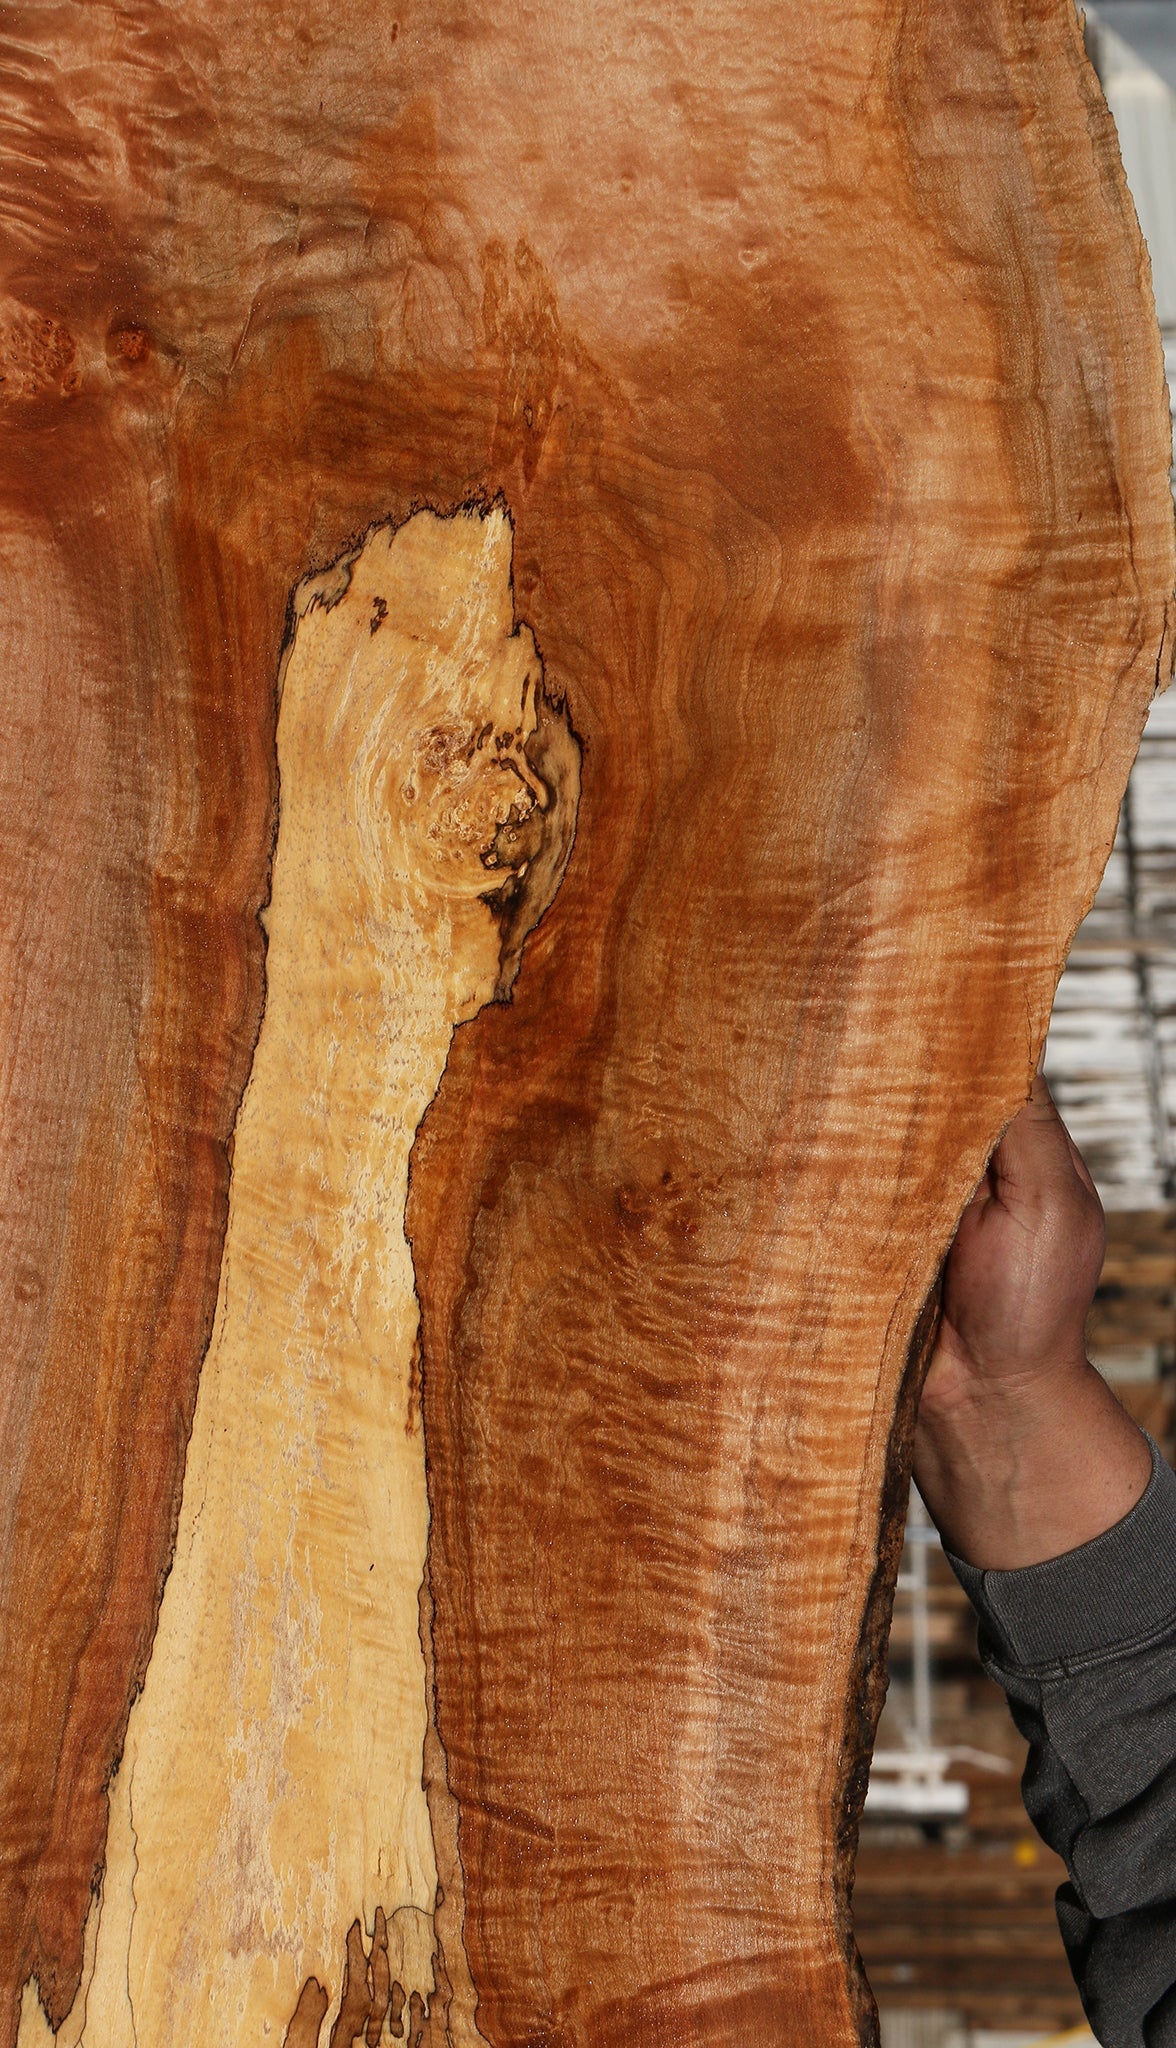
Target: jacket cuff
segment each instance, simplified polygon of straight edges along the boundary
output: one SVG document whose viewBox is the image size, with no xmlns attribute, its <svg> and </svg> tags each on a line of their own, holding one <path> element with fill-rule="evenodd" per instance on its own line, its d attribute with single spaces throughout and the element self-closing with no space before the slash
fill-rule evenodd
<svg viewBox="0 0 1176 2048">
<path fill-rule="evenodd" d="M 1176 1621 L 1176 1477 L 1151 1439 L 1153 1474 L 1144 1495 L 1123 1520 L 1081 1547 L 1045 1562 L 1015 1570 L 981 1570 L 945 1552 L 952 1568 L 977 1611 L 1000 1663 L 1031 1667 L 1096 1657 L 1146 1640 Z"/>
</svg>

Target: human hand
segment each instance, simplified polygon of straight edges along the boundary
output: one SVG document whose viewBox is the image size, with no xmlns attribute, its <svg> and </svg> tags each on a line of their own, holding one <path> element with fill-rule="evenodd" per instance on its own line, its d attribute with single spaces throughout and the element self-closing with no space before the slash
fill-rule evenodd
<svg viewBox="0 0 1176 2048">
<path fill-rule="evenodd" d="M 924 1394 L 932 1408 L 945 1406 L 976 1378 L 1001 1386 L 1085 1367 L 1085 1322 L 1098 1281 L 1105 1245 L 1103 1210 L 1087 1168 L 1056 1109 L 1044 1078 L 1036 1075 L 1028 1102 L 1008 1126 L 962 1218 L 945 1265 L 941 1331 Z"/>
<path fill-rule="evenodd" d="M 945 1265 L 942 1324 L 923 1392 L 916 1433 L 915 1476 L 924 1500 L 951 1548 L 976 1565 L 1009 1569 L 1059 1555 L 1109 1528 L 1134 1506 L 1151 1476 L 1149 1445 L 1085 1357 L 1084 1324 L 1101 1268 L 1105 1234 L 1101 1206 L 1084 1163 L 1038 1075 L 1028 1101 L 1005 1133 L 959 1225 Z"/>
</svg>

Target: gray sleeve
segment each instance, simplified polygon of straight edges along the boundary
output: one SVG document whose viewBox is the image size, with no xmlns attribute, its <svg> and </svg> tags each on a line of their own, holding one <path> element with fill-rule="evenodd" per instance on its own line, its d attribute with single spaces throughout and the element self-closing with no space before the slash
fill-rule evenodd
<svg viewBox="0 0 1176 2048">
<path fill-rule="evenodd" d="M 1105 2048 L 1176 2048 L 1176 1477 L 1153 1444 L 1153 1476 L 1141 1501 L 1121 1523 L 1085 1546 L 1047 1563 L 1017 1571 L 981 1571 L 957 1559 L 949 1560 L 980 1616 L 980 1652 L 986 1668 L 1007 1693 L 1015 1721 L 1031 1747 L 1022 1786 L 1026 1809 L 1042 1836 L 1065 1860 L 1070 1876 L 1056 1896 L 1060 1929 L 1093 2031 Z"/>
</svg>

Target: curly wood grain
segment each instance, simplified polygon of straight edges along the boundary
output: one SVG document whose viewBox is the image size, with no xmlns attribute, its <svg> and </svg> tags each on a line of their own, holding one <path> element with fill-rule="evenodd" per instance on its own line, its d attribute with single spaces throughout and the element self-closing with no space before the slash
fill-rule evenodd
<svg viewBox="0 0 1176 2048">
<path fill-rule="evenodd" d="M 821 7 L 456 4 L 66 2 L 9 18 L 0 50 L 0 111 L 16 143 L 0 166 L 0 548 L 7 571 L 0 811 L 5 1011 L 0 1219 L 14 1338 L 2 1386 L 0 1804 L 0 2039 L 75 2007 L 92 1889 L 120 1841 L 108 1789 L 149 1658 L 224 1250 L 233 1126 L 262 1025 L 264 901 L 275 825 L 275 677 L 292 590 L 380 525 L 502 501 L 513 520 L 515 604 L 585 745 L 576 851 L 513 987 L 458 1030 L 414 1153 L 408 1221 L 422 1310 L 429 1534 L 424 1755 L 433 1842 L 447 1841 L 470 1981 L 444 1995 L 497 2048 L 868 2040 L 871 2024 L 848 1929 L 848 1800 L 869 1728 L 856 1703 L 883 1630 L 876 1564 L 892 1422 L 912 1333 L 959 1208 L 1033 1064 L 1065 946 L 1097 879 L 1150 693 L 1165 674 L 1173 563 L 1166 409 L 1145 262 L 1106 113 L 1067 0 L 825 0 Z M 503 900 L 495 926 L 504 976 L 518 966 L 521 905 Z M 314 1979 L 339 1998 L 352 1913 Z M 376 2003 L 374 1904 L 360 1939 Z"/>
</svg>

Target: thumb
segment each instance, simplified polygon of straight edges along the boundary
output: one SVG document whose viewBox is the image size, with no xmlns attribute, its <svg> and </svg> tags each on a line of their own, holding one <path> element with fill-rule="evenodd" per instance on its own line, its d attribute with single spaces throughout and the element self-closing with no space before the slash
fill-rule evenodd
<svg viewBox="0 0 1176 2048">
<path fill-rule="evenodd" d="M 1007 1205 L 1034 1204 L 1060 1192 L 1072 1192 L 1076 1181 L 1097 1200 L 1091 1177 L 1059 1114 L 1043 1074 L 1035 1074 L 1028 1099 L 1004 1132 L 993 1156 L 991 1172 L 995 1196 Z"/>
</svg>

